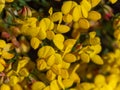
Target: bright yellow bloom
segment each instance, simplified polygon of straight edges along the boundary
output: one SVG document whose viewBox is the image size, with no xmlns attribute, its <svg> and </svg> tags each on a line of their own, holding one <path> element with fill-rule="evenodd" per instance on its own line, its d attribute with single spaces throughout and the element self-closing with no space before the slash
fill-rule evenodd
<svg viewBox="0 0 120 90">
<path fill-rule="evenodd" d="M 37 60 L 37 68 L 38 70 L 42 70 L 46 69 L 47 65 L 44 59 L 39 59 L 41 60 Z"/>
<path fill-rule="evenodd" d="M 5 0 L 0 0 L 0 14 L 5 6 Z"/>
<path fill-rule="evenodd" d="M 6 42 L 4 40 L 0 39 L 0 48 L 4 48 L 6 46 Z"/>
<path fill-rule="evenodd" d="M 100 19 L 101 19 L 101 14 L 99 12 L 95 11 L 90 11 L 88 14 L 88 19 L 93 20 L 91 21 L 96 21 Z"/>
<path fill-rule="evenodd" d="M 19 74 L 22 76 L 27 77 L 29 74 L 29 70 L 28 72 L 27 68 L 22 68 L 21 70 L 20 68 Z"/>
<path fill-rule="evenodd" d="M 0 63 L 0 72 L 4 71 L 5 67 Z"/>
<path fill-rule="evenodd" d="M 32 90 L 43 90 L 46 86 L 43 82 L 37 81 L 33 83 L 31 87 Z"/>
<path fill-rule="evenodd" d="M 88 0 L 91 4 L 92 8 L 96 6 L 100 3 L 101 0 Z"/>
<path fill-rule="evenodd" d="M 56 78 L 56 74 L 51 71 L 53 70 L 48 70 L 50 71 L 47 71 L 46 75 L 47 79 L 51 81 L 55 79 Z"/>
<path fill-rule="evenodd" d="M 64 40 L 64 36 L 61 34 L 56 34 L 54 37 L 53 41 L 56 47 L 61 50 L 64 48 L 64 43 L 63 45 Z"/>
<path fill-rule="evenodd" d="M 9 83 L 12 87 L 13 86 L 19 82 L 19 78 L 16 76 L 10 76 L 10 80 Z"/>
<path fill-rule="evenodd" d="M 91 60 L 96 64 L 103 65 L 104 63 L 102 58 L 98 55 L 93 55 L 95 56 L 91 57 Z"/>
<path fill-rule="evenodd" d="M 47 58 L 52 55 L 55 54 L 55 49 L 54 51 L 53 47 L 49 46 L 44 46 L 38 50 L 38 54 L 39 58 Z"/>
<path fill-rule="evenodd" d="M 32 47 L 32 48 L 37 49 L 39 46 L 41 42 L 38 38 L 34 37 L 33 37 L 30 42 L 30 43 Z"/>
<path fill-rule="evenodd" d="M 89 20 L 82 18 L 84 19 L 80 19 L 79 22 L 79 28 L 84 29 L 88 29 L 90 26 L 89 22 L 87 21 Z"/>
<path fill-rule="evenodd" d="M 67 14 L 63 16 L 63 21 L 67 23 L 71 23 L 73 19 L 72 15 L 68 14 Z"/>
<path fill-rule="evenodd" d="M 14 1 L 15 0 L 5 0 L 5 2 L 10 3 Z"/>
<path fill-rule="evenodd" d="M 16 84 L 13 86 L 12 85 L 12 90 L 23 90 L 21 86 L 22 85 Z"/>
<path fill-rule="evenodd" d="M 9 85 L 5 84 L 3 84 L 0 86 L 0 90 L 11 90 Z"/>
<path fill-rule="evenodd" d="M 66 53 L 63 59 L 65 62 L 71 63 L 76 61 L 76 56 L 75 55 L 71 53 L 67 53 L 67 55 Z"/>
</svg>

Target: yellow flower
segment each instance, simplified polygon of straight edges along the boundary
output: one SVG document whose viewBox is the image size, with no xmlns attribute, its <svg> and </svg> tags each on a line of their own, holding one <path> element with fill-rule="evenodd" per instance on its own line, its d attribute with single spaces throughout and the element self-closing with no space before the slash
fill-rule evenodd
<svg viewBox="0 0 120 90">
<path fill-rule="evenodd" d="M 5 67 L 0 63 L 0 72 L 4 71 Z"/>
<path fill-rule="evenodd" d="M 63 41 L 64 43 L 64 36 L 61 34 L 56 34 L 54 37 L 53 41 L 55 45 L 58 49 L 63 50 L 64 46 Z"/>
<path fill-rule="evenodd" d="M 54 51 L 53 47 L 49 46 L 45 46 L 41 47 L 38 51 L 38 54 L 39 58 L 47 58 L 52 55 L 55 54 L 55 49 Z"/>
<path fill-rule="evenodd" d="M 70 78 L 69 77 L 69 73 L 67 69 L 61 69 L 61 73 L 60 76 L 64 79 Z"/>
<path fill-rule="evenodd" d="M 84 19 L 80 19 L 79 22 L 79 28 L 84 29 L 88 29 L 90 26 L 89 22 L 87 21 L 89 20 L 82 18 Z"/>
<path fill-rule="evenodd" d="M 32 48 L 37 49 L 39 46 L 41 42 L 38 38 L 34 37 L 33 37 L 30 42 L 30 43 L 32 47 Z"/>
<path fill-rule="evenodd" d="M 90 56 L 88 54 L 84 53 L 82 53 L 81 55 L 80 53 L 81 60 L 84 62 L 89 63 L 90 61 Z"/>
<path fill-rule="evenodd" d="M 57 33 L 68 33 L 66 32 L 70 31 L 70 27 L 65 25 L 61 25 L 63 24 L 59 25 L 58 25 L 57 29 L 54 31 Z"/>
<path fill-rule="evenodd" d="M 7 45 L 5 41 L 1 39 L 0 40 L 0 48 L 3 48 Z"/>
<path fill-rule="evenodd" d="M 90 11 L 91 10 L 91 6 L 90 2 L 89 2 L 86 0 L 82 0 L 80 3 L 81 6 L 85 8 L 85 10 Z"/>
<path fill-rule="evenodd" d="M 27 77 L 29 74 L 29 70 L 28 72 L 27 68 L 22 68 L 21 70 L 20 68 L 19 74 L 22 76 Z"/>
<path fill-rule="evenodd" d="M 60 88 L 58 84 L 57 80 L 53 80 L 50 84 L 50 90 L 60 90 Z"/>
<path fill-rule="evenodd" d="M 3 84 L 0 86 L 0 90 L 11 90 L 9 85 L 5 84 Z"/>
<path fill-rule="evenodd" d="M 66 23 L 71 23 L 73 19 L 72 15 L 68 14 L 67 14 L 63 16 L 63 21 Z"/>
<path fill-rule="evenodd" d="M 37 68 L 38 70 L 42 70 L 46 69 L 47 65 L 44 59 L 39 59 L 41 60 L 37 60 Z"/>
<path fill-rule="evenodd" d="M 53 40 L 53 39 L 55 35 L 55 33 L 53 31 L 49 30 L 47 31 L 46 32 L 47 36 L 46 37 L 47 39 L 52 40 Z"/>
<path fill-rule="evenodd" d="M 68 88 L 72 86 L 74 82 L 73 81 L 72 79 L 64 79 L 62 82 L 65 88 Z"/>
<path fill-rule="evenodd" d="M 9 83 L 12 87 L 13 86 L 19 82 L 19 78 L 16 76 L 12 76 L 14 75 L 10 76 L 10 80 Z"/>
<path fill-rule="evenodd" d="M 5 6 L 5 0 L 1 0 L 0 3 L 0 14 Z"/>
<path fill-rule="evenodd" d="M 9 60 L 7 59 L 12 59 L 14 56 L 14 54 L 12 54 L 6 51 L 4 51 L 3 50 L 2 55 L 3 58 Z"/>
<path fill-rule="evenodd" d="M 16 85 L 12 86 L 12 90 L 23 90 L 20 84 L 14 84 Z"/>
<path fill-rule="evenodd" d="M 95 56 L 91 57 L 91 60 L 96 64 L 103 65 L 104 63 L 102 58 L 98 55 L 93 55 Z"/>
<path fill-rule="evenodd" d="M 58 65 L 54 64 L 51 68 L 51 69 L 56 75 L 60 75 L 61 73 L 61 65 L 59 63 Z"/>
<path fill-rule="evenodd" d="M 67 14 L 78 4 L 74 1 L 67 1 L 63 3 L 61 10 L 63 14 Z"/>
<path fill-rule="evenodd" d="M 106 84 L 105 76 L 100 74 L 99 74 L 95 77 L 94 81 L 95 85 L 99 87 L 100 87 L 105 84 Z"/>
<path fill-rule="evenodd" d="M 31 87 L 32 90 L 43 90 L 46 86 L 43 82 L 39 81 L 37 81 L 33 83 Z"/>
<path fill-rule="evenodd" d="M 100 18 L 101 20 L 101 14 L 99 12 L 95 11 L 90 11 L 88 14 L 88 19 L 95 21 L 99 20 Z"/>
<path fill-rule="evenodd" d="M 81 17 L 82 19 L 82 15 L 81 6 L 80 5 L 76 5 L 73 9 L 72 14 L 73 18 L 73 22 L 74 20 L 75 22 L 79 20 Z"/>
<path fill-rule="evenodd" d="M 63 59 L 65 62 L 71 63 L 76 61 L 76 56 L 75 55 L 71 53 L 67 53 L 67 55 L 66 53 Z"/>
<path fill-rule="evenodd" d="M 56 78 L 56 74 L 51 71 L 53 70 L 48 70 L 46 74 L 47 79 L 51 81 L 55 79 Z"/>
</svg>

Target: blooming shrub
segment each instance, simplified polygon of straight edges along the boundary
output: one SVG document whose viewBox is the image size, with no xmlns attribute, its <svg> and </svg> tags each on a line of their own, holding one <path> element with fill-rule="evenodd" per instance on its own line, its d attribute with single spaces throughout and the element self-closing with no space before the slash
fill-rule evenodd
<svg viewBox="0 0 120 90">
<path fill-rule="evenodd" d="M 52 0 L 54 1 L 48 0 L 1 0 L 0 3 L 0 90 L 120 90 L 120 12 L 114 13 L 112 6 L 119 2 L 116 0 Z"/>
</svg>

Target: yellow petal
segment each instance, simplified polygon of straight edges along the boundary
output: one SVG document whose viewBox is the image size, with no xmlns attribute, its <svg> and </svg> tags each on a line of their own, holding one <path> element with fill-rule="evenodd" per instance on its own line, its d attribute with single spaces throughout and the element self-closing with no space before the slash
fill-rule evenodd
<svg viewBox="0 0 120 90">
<path fill-rule="evenodd" d="M 10 79 L 9 83 L 12 87 L 13 86 L 19 82 L 19 78 L 16 76 L 12 75 L 11 77 L 10 75 Z"/>
<path fill-rule="evenodd" d="M 29 74 L 28 70 L 26 69 L 28 68 L 22 68 L 21 70 L 20 68 L 19 74 L 22 76 L 27 77 Z"/>
<path fill-rule="evenodd" d="M 67 53 L 67 55 L 66 53 L 63 59 L 65 62 L 71 63 L 76 61 L 76 56 L 75 55 L 71 53 Z"/>
<path fill-rule="evenodd" d="M 89 63 L 90 59 L 89 55 L 85 53 L 82 53 L 80 56 L 82 61 L 88 63 Z"/>
<path fill-rule="evenodd" d="M 0 72 L 4 71 L 5 68 L 4 67 L 0 62 Z"/>
<path fill-rule="evenodd" d="M 51 68 L 51 69 L 56 75 L 60 75 L 61 73 L 61 66 L 59 65 L 54 64 Z"/>
<path fill-rule="evenodd" d="M 93 7 L 97 6 L 100 2 L 102 0 L 88 0 L 91 4 L 92 8 Z"/>
<path fill-rule="evenodd" d="M 68 14 L 72 9 L 72 8 L 76 6 L 78 4 L 74 1 L 67 1 L 63 3 L 61 10 L 63 14 Z"/>
<path fill-rule="evenodd" d="M 47 65 L 44 59 L 39 59 L 41 60 L 37 60 L 37 68 L 38 70 L 42 70 L 46 69 Z"/>
<path fill-rule="evenodd" d="M 58 79 L 58 81 L 57 79 L 59 86 L 60 84 L 60 87 L 64 90 L 65 88 L 62 82 L 62 78 L 59 74 Z"/>
<path fill-rule="evenodd" d="M 57 80 L 53 80 L 50 84 L 50 90 L 60 90 L 60 88 L 58 84 Z"/>
<path fill-rule="evenodd" d="M 46 86 L 43 82 L 39 81 L 37 81 L 33 83 L 31 87 L 32 90 L 43 90 Z"/>
<path fill-rule="evenodd" d="M 102 59 L 99 55 L 95 55 L 90 59 L 96 64 L 103 65 L 104 63 Z"/>
<path fill-rule="evenodd" d="M 12 87 L 12 90 L 23 90 L 21 86 L 22 85 L 16 84 Z"/>
<path fill-rule="evenodd" d="M 99 12 L 95 11 L 90 11 L 88 14 L 88 19 L 95 21 L 99 20 L 100 18 L 101 20 L 101 14 Z"/>
<path fill-rule="evenodd" d="M 56 30 L 57 33 L 68 33 L 66 32 L 70 31 L 70 27 L 66 25 L 59 25 Z"/>
<path fill-rule="evenodd" d="M 69 79 L 64 79 L 63 82 L 64 87 L 67 88 L 71 87 L 73 84 L 73 80 Z"/>
<path fill-rule="evenodd" d="M 59 21 L 60 24 L 62 20 L 62 12 L 55 12 L 55 14 L 54 12 L 52 16 L 50 16 L 50 19 L 54 22 Z"/>
<path fill-rule="evenodd" d="M 61 34 L 56 34 L 54 37 L 53 41 L 56 47 L 61 50 L 64 48 L 64 43 L 63 45 L 64 40 L 64 36 Z"/>
<path fill-rule="evenodd" d="M 1 0 L 0 3 L 0 14 L 5 6 L 5 0 Z"/>
<path fill-rule="evenodd" d="M 82 6 L 78 5 L 74 7 L 72 12 L 73 20 L 74 21 L 76 22 L 77 21 L 82 17 L 81 8 L 81 7 Z"/>
<path fill-rule="evenodd" d="M 61 69 L 61 73 L 60 76 L 64 79 L 65 79 L 69 78 L 69 74 L 67 69 Z"/>
<path fill-rule="evenodd" d="M 55 54 L 55 50 L 50 46 L 44 46 L 38 50 L 38 54 L 39 58 L 47 58 L 52 55 Z"/>
<path fill-rule="evenodd" d="M 47 37 L 46 31 L 42 29 L 40 29 L 38 34 L 37 37 L 38 39 L 43 40 Z"/>
<path fill-rule="evenodd" d="M 0 40 L 0 48 L 4 48 L 6 46 L 6 42 L 4 40 Z"/>
<path fill-rule="evenodd" d="M 62 56 L 60 54 L 56 53 L 55 54 L 55 64 L 61 64 L 62 62 Z"/>
<path fill-rule="evenodd" d="M 48 30 L 47 32 L 46 30 L 47 38 L 47 39 L 52 40 L 53 40 L 53 39 L 55 35 L 56 34 L 52 31 Z"/>
<path fill-rule="evenodd" d="M 32 48 L 36 49 L 40 46 L 39 45 L 41 42 L 38 38 L 34 37 L 33 37 L 30 42 L 30 43 L 32 47 Z"/>
<path fill-rule="evenodd" d="M 47 62 L 46 60 L 47 65 L 52 66 L 55 62 L 55 55 L 51 55 L 47 60 Z"/>
<path fill-rule="evenodd" d="M 84 18 L 87 18 L 88 16 L 88 10 L 86 10 L 86 9 L 82 4 L 81 7 L 81 11 Z"/>
<path fill-rule="evenodd" d="M 87 29 L 91 26 L 90 25 L 87 19 L 80 19 L 79 22 L 79 27 L 82 29 Z"/>
<path fill-rule="evenodd" d="M 89 2 L 86 0 L 82 0 L 82 2 L 80 2 L 80 5 L 84 6 L 87 11 L 90 11 L 91 10 L 91 6 L 90 2 Z"/>
<path fill-rule="evenodd" d="M 14 54 L 12 54 L 6 51 L 3 51 L 2 53 L 2 57 L 5 59 L 12 59 L 14 56 Z"/>
<path fill-rule="evenodd" d="M 9 85 L 5 84 L 3 84 L 0 86 L 0 90 L 11 90 Z"/>
<path fill-rule="evenodd" d="M 50 71 L 47 71 L 46 75 L 47 79 L 51 81 L 55 79 L 56 78 L 56 74 L 51 71 L 53 70 L 48 70 Z"/>
<path fill-rule="evenodd" d="M 67 23 L 71 23 L 73 19 L 72 15 L 68 14 L 67 14 L 63 16 L 63 21 Z"/>
</svg>

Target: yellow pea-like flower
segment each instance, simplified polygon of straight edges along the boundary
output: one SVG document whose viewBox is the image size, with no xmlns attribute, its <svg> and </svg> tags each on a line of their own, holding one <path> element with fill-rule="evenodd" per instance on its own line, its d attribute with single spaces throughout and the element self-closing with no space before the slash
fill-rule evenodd
<svg viewBox="0 0 120 90">
<path fill-rule="evenodd" d="M 31 90 L 43 90 L 46 86 L 43 82 L 39 81 L 37 81 L 33 83 L 31 87 Z"/>
<path fill-rule="evenodd" d="M 120 40 L 120 30 L 118 29 L 114 31 L 114 37 L 118 40 Z"/>
<path fill-rule="evenodd" d="M 62 82 L 62 78 L 59 74 L 57 80 L 59 86 L 64 90 L 65 88 Z"/>
<path fill-rule="evenodd" d="M 82 19 L 79 20 L 79 28 L 84 29 L 89 29 L 90 25 L 87 19 L 82 18 Z"/>
<path fill-rule="evenodd" d="M 6 66 L 6 63 L 4 59 L 2 58 L 0 58 L 0 63 L 4 66 Z"/>
<path fill-rule="evenodd" d="M 77 89 L 80 90 L 89 90 L 93 89 L 94 90 L 95 86 L 93 83 L 84 82 L 79 84 L 78 83 Z"/>
<path fill-rule="evenodd" d="M 105 84 L 106 84 L 106 80 L 104 75 L 100 74 L 98 74 L 94 79 L 95 86 L 96 84 L 99 88 L 100 87 Z"/>
<path fill-rule="evenodd" d="M 15 0 L 5 0 L 5 2 L 10 3 L 14 1 Z"/>
<path fill-rule="evenodd" d="M 64 40 L 64 36 L 61 34 L 56 34 L 54 37 L 53 41 L 56 47 L 61 50 L 64 48 L 64 43 L 63 45 Z"/>
<path fill-rule="evenodd" d="M 38 50 L 38 54 L 39 58 L 47 58 L 52 55 L 55 54 L 55 49 L 54 51 L 53 47 L 49 46 L 44 46 Z"/>
<path fill-rule="evenodd" d="M 14 56 L 15 55 L 6 51 L 3 51 L 2 53 L 2 57 L 5 59 L 12 59 Z"/>
<path fill-rule="evenodd" d="M 82 4 L 81 6 L 81 11 L 84 18 L 87 18 L 88 16 L 88 12 L 84 6 Z"/>
<path fill-rule="evenodd" d="M 77 5 L 79 5 L 74 1 L 67 1 L 63 3 L 61 10 L 63 14 L 67 14 Z"/>
<path fill-rule="evenodd" d="M 46 75 L 47 79 L 51 81 L 55 79 L 56 78 L 56 74 L 53 72 L 51 71 L 53 70 L 48 70 L 50 71 L 47 71 Z"/>
<path fill-rule="evenodd" d="M 37 49 L 39 46 L 41 42 L 38 38 L 34 37 L 33 37 L 30 42 L 30 43 L 32 47 L 32 48 Z"/>
<path fill-rule="evenodd" d="M 43 18 L 39 23 L 39 28 L 45 31 L 48 30 L 52 30 L 54 27 L 54 23 L 48 18 Z"/>
<path fill-rule="evenodd" d="M 61 74 L 60 75 L 63 79 L 67 79 L 69 76 L 68 70 L 66 69 L 61 69 Z"/>
<path fill-rule="evenodd" d="M 7 45 L 5 41 L 1 39 L 0 40 L 0 48 L 3 48 Z"/>
<path fill-rule="evenodd" d="M 115 3 L 119 0 L 109 0 L 113 5 Z"/>
<path fill-rule="evenodd" d="M 21 84 L 14 84 L 16 85 L 12 86 L 12 90 L 23 90 L 22 86 L 19 85 Z"/>
<path fill-rule="evenodd" d="M 90 61 L 90 56 L 88 54 L 84 53 L 83 53 L 79 55 L 81 56 L 80 57 L 83 62 L 89 63 Z"/>
<path fill-rule="evenodd" d="M 55 62 L 55 55 L 51 55 L 47 60 L 46 62 L 48 66 L 52 66 Z"/>
<path fill-rule="evenodd" d="M 99 12 L 95 11 L 90 11 L 88 14 L 88 19 L 95 21 L 99 20 L 100 18 L 101 20 L 101 14 Z"/>
<path fill-rule="evenodd" d="M 37 68 L 38 70 L 42 70 L 46 69 L 47 65 L 47 64 L 44 59 L 39 59 L 41 60 L 37 60 Z"/>
<path fill-rule="evenodd" d="M 27 77 L 29 74 L 29 70 L 28 72 L 27 68 L 22 68 L 21 70 L 20 68 L 19 74 L 22 76 Z"/>
<path fill-rule="evenodd" d="M 71 74 L 70 75 L 70 79 L 71 79 L 76 83 L 80 83 L 80 79 L 79 75 L 75 72 Z"/>
<path fill-rule="evenodd" d="M 59 21 L 60 24 L 62 21 L 62 16 L 63 18 L 62 12 L 57 12 L 53 13 L 50 17 L 51 21 L 55 22 Z"/>
<path fill-rule="evenodd" d="M 0 72 L 4 71 L 5 67 L 0 63 Z"/>
<path fill-rule="evenodd" d="M 47 36 L 46 31 L 42 29 L 40 29 L 38 35 L 37 33 L 37 38 L 41 40 L 44 40 Z"/>
<path fill-rule="evenodd" d="M 76 60 L 76 56 L 75 55 L 71 53 L 67 53 L 67 55 L 66 53 L 63 59 L 65 61 L 69 63 L 75 62 Z"/>
<path fill-rule="evenodd" d="M 95 56 L 91 57 L 91 59 L 94 63 L 99 65 L 103 65 L 104 63 L 102 59 L 99 55 L 93 55 Z"/>
<path fill-rule="evenodd" d="M 71 23 L 73 19 L 72 15 L 68 14 L 67 14 L 63 16 L 63 21 L 66 23 Z"/>
<path fill-rule="evenodd" d="M 64 69 L 69 69 L 69 68 L 71 64 L 64 61 L 62 61 L 62 66 L 60 66 Z"/>
<path fill-rule="evenodd" d="M 0 14 L 5 6 L 5 0 L 1 0 L 0 3 Z"/>
<path fill-rule="evenodd" d="M 80 3 L 81 6 L 82 4 L 83 8 L 84 6 L 86 10 L 89 11 L 91 10 L 91 6 L 90 2 L 89 2 L 86 0 L 82 0 Z"/>
<path fill-rule="evenodd" d="M 50 90 L 50 86 L 46 86 L 43 90 Z"/>
<path fill-rule="evenodd" d="M 10 79 L 9 83 L 12 87 L 13 86 L 19 82 L 19 78 L 16 76 L 12 75 L 11 77 L 10 75 Z"/>
<path fill-rule="evenodd" d="M 59 65 L 54 64 L 51 68 L 51 69 L 55 74 L 60 75 L 61 73 L 61 66 Z"/>
<path fill-rule="evenodd" d="M 92 8 L 98 5 L 101 1 L 102 0 L 88 0 L 91 4 Z"/>
<path fill-rule="evenodd" d="M 10 86 L 6 84 L 3 84 L 0 86 L 0 90 L 11 90 Z"/>
<path fill-rule="evenodd" d="M 72 79 L 65 79 L 62 81 L 65 88 L 68 88 L 72 86 L 74 82 L 73 81 Z"/>
<path fill-rule="evenodd" d="M 53 31 L 49 30 L 47 32 L 46 30 L 47 38 L 47 39 L 52 40 L 53 40 L 53 39 L 55 35 L 55 33 Z"/>
<path fill-rule="evenodd" d="M 96 36 L 96 32 L 92 31 L 94 32 L 90 32 L 89 34 L 90 38 L 94 38 Z"/>
<path fill-rule="evenodd" d="M 62 61 L 62 56 L 60 54 L 56 53 L 54 54 L 55 56 L 55 64 L 61 64 L 63 60 Z"/>
<path fill-rule="evenodd" d="M 55 32 L 60 33 L 68 33 L 66 32 L 70 31 L 70 27 L 66 25 L 59 25 L 56 30 Z"/>
<path fill-rule="evenodd" d="M 60 88 L 58 84 L 57 80 L 53 80 L 50 84 L 50 90 L 60 90 Z"/>
<path fill-rule="evenodd" d="M 81 8 L 81 7 L 82 6 L 78 5 L 74 7 L 72 12 L 73 20 L 74 21 L 76 22 L 77 21 L 82 17 Z"/>
</svg>

